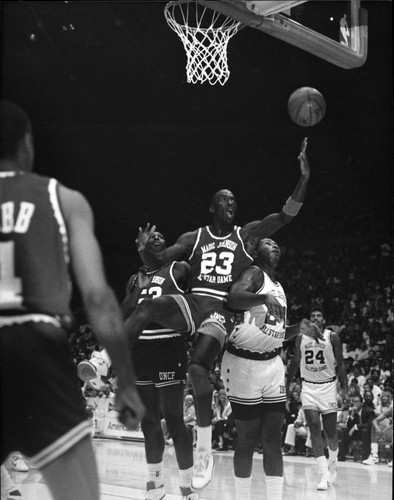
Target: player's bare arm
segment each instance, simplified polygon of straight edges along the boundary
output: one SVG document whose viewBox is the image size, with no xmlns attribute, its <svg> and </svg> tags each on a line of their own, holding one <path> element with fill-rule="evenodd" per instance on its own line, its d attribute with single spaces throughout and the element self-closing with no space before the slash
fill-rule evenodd
<svg viewBox="0 0 394 500">
<path fill-rule="evenodd" d="M 189 287 L 189 282 L 191 274 L 191 266 L 185 261 L 181 261 L 179 262 L 175 262 L 173 270 L 174 279 L 178 285 L 183 291 L 187 291 Z"/>
<path fill-rule="evenodd" d="M 168 247 L 160 252 L 153 254 L 147 250 L 146 244 L 151 234 L 156 230 L 156 226 L 149 227 L 149 223 L 143 230 L 140 226 L 136 240 L 137 250 L 142 261 L 151 269 L 155 269 L 184 256 L 189 256 L 191 253 L 197 237 L 198 231 L 196 230 L 182 234 L 172 246 Z"/>
<path fill-rule="evenodd" d="M 300 170 L 301 174 L 298 182 L 292 194 L 288 199 L 280 212 L 271 214 L 260 221 L 252 221 L 243 226 L 240 233 L 242 238 L 246 244 L 246 250 L 250 253 L 261 238 L 268 237 L 272 235 L 282 227 L 289 223 L 295 218 L 302 206 L 305 196 L 310 176 L 310 167 L 306 152 L 307 148 L 307 137 L 302 142 L 298 159 L 300 166 Z"/>
<path fill-rule="evenodd" d="M 252 265 L 242 273 L 238 281 L 233 284 L 227 296 L 227 305 L 234 310 L 246 310 L 259 305 L 263 305 L 266 301 L 268 296 L 266 295 L 254 293 L 264 284 L 264 274 L 260 268 Z"/>
<path fill-rule="evenodd" d="M 116 404 L 120 414 L 119 417 L 120 421 L 129 427 L 134 428 L 144 415 L 144 408 L 136 390 L 135 381 L 135 376 L 128 350 L 121 312 L 115 295 L 108 285 L 105 275 L 102 256 L 98 243 L 94 234 L 94 223 L 92 211 L 86 199 L 78 192 L 59 185 L 59 197 L 68 231 L 71 262 L 75 279 L 82 295 L 83 300 L 92 329 L 98 340 L 107 350 L 112 361 L 118 378 L 119 388 Z"/>
<path fill-rule="evenodd" d="M 296 339 L 295 346 L 294 355 L 292 359 L 288 370 L 286 382 L 286 391 L 289 398 L 290 391 L 289 393 L 289 391 L 290 385 L 295 376 L 298 369 L 300 365 L 301 356 L 301 352 L 300 347 L 302 336 L 303 335 L 299 334 Z"/>
<path fill-rule="evenodd" d="M 343 392 L 342 396 L 345 401 L 348 396 L 347 375 L 345 363 L 344 363 L 342 347 L 340 339 L 337 333 L 331 331 L 330 337 L 333 348 L 334 354 L 337 364 L 337 375 L 342 387 Z"/>
</svg>

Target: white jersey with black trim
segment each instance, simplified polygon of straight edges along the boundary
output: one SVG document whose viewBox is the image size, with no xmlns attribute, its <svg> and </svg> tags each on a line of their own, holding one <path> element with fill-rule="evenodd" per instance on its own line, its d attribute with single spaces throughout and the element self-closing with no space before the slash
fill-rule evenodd
<svg viewBox="0 0 394 500">
<path fill-rule="evenodd" d="M 280 282 L 273 282 L 264 271 L 264 284 L 255 294 L 266 294 L 271 295 L 277 299 L 278 303 L 277 307 L 271 306 L 261 305 L 254 307 L 249 310 L 244 312 L 243 321 L 235 327 L 229 337 L 229 340 L 235 347 L 248 350 L 257 353 L 269 352 L 282 347 L 285 336 L 287 308 L 287 303 L 286 296 Z"/>
<path fill-rule="evenodd" d="M 323 332 L 324 340 L 316 340 L 304 335 L 302 337 L 300 345 L 301 356 L 300 367 L 301 378 L 307 382 L 318 383 L 322 383 L 329 382 L 335 379 L 336 375 L 336 360 L 331 340 L 331 331 L 327 329 Z"/>
</svg>

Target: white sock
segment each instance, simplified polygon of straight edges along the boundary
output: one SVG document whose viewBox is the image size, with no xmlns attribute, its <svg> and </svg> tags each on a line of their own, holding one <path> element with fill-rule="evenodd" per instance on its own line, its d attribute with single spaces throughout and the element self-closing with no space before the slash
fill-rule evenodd
<svg viewBox="0 0 394 500">
<path fill-rule="evenodd" d="M 334 451 L 335 450 L 328 449 L 329 453 L 329 464 L 331 464 L 337 461 L 338 453 L 338 448 Z"/>
<path fill-rule="evenodd" d="M 179 469 L 179 486 L 182 488 L 190 488 L 191 486 L 193 470 L 193 467 L 191 467 L 188 469 L 183 470 Z"/>
<path fill-rule="evenodd" d="M 251 477 L 244 478 L 236 477 L 235 475 L 235 494 L 236 500 L 250 500 L 251 490 Z"/>
<path fill-rule="evenodd" d="M 201 452 L 210 453 L 212 452 L 212 425 L 204 427 L 197 426 L 197 437 L 196 452 L 197 454 Z"/>
<path fill-rule="evenodd" d="M 153 481 L 155 485 L 156 488 L 162 486 L 163 484 L 163 462 L 162 462 L 154 464 L 150 463 L 147 464 L 149 481 Z"/>
<path fill-rule="evenodd" d="M 371 453 L 374 457 L 378 457 L 378 443 L 371 443 Z"/>
<path fill-rule="evenodd" d="M 283 477 L 277 476 L 266 476 L 265 480 L 266 486 L 266 490 L 267 498 L 270 500 L 282 500 L 283 488 Z"/>
<path fill-rule="evenodd" d="M 325 456 L 324 455 L 319 457 L 315 458 L 319 474 L 326 475 L 328 474 L 328 466 L 327 461 Z"/>
</svg>

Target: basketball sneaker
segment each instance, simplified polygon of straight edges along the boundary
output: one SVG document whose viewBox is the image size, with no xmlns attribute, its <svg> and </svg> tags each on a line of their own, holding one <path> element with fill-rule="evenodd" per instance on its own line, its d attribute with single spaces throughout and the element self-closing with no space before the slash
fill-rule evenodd
<svg viewBox="0 0 394 500">
<path fill-rule="evenodd" d="M 331 487 L 332 483 L 330 475 L 330 473 L 325 473 L 327 474 L 322 474 L 321 479 L 317 486 L 317 490 L 327 490 Z"/>
<path fill-rule="evenodd" d="M 164 485 L 162 485 L 158 487 L 156 487 L 154 481 L 149 481 L 146 486 L 147 490 L 142 497 L 141 500 L 161 500 L 165 499 L 165 494 Z"/>
<path fill-rule="evenodd" d="M 367 465 L 374 465 L 378 463 L 379 461 L 379 460 L 378 456 L 374 455 L 371 454 L 368 458 L 362 461 L 362 464 Z"/>
<path fill-rule="evenodd" d="M 28 472 L 29 468 L 22 457 L 23 456 L 17 455 L 16 455 L 12 457 L 12 460 L 11 465 L 13 470 L 19 472 Z"/>
<path fill-rule="evenodd" d="M 210 482 L 212 478 L 214 467 L 214 459 L 211 453 L 199 453 L 196 457 L 193 469 L 192 488 L 194 490 L 200 490 L 206 487 Z"/>
<path fill-rule="evenodd" d="M 102 358 L 101 354 L 97 351 L 93 351 L 92 355 L 90 360 L 85 360 L 79 363 L 77 367 L 77 372 L 80 379 L 86 383 L 88 383 L 94 389 L 99 390 L 105 388 L 107 384 L 108 368 L 108 364 L 106 360 Z"/>
<path fill-rule="evenodd" d="M 191 488 L 187 487 L 180 487 L 182 498 L 182 500 L 199 500 L 198 494 L 192 491 Z"/>
<path fill-rule="evenodd" d="M 329 471 L 331 478 L 331 482 L 333 485 L 336 481 L 337 477 L 337 461 L 335 460 L 334 462 L 330 463 L 329 464 L 328 469 L 329 467 Z"/>
</svg>

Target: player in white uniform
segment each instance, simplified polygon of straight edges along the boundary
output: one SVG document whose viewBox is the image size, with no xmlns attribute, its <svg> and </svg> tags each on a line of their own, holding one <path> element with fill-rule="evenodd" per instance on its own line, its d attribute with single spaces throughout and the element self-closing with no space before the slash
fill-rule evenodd
<svg viewBox="0 0 394 500">
<path fill-rule="evenodd" d="M 337 375 L 341 384 L 343 398 L 347 399 L 347 383 L 346 370 L 343 358 L 341 341 L 336 333 L 324 328 L 325 322 L 322 308 L 317 306 L 312 309 L 310 319 L 321 329 L 324 338 L 316 341 L 301 334 L 296 339 L 295 353 L 290 365 L 287 380 L 287 391 L 299 367 L 302 380 L 302 388 L 301 392 L 302 406 L 311 434 L 312 447 L 320 476 L 320 480 L 317 486 L 317 490 L 326 490 L 336 481 L 336 468 L 338 452 L 337 419 L 338 406 L 337 399 Z M 321 421 L 322 419 L 324 433 L 328 443 L 329 457 L 328 465 L 324 452 L 324 447 L 321 434 Z"/>
<path fill-rule="evenodd" d="M 287 308 L 286 297 L 282 287 L 275 279 L 275 269 L 279 262 L 281 254 L 279 246 L 270 238 L 260 240 L 254 253 L 254 264 L 244 271 L 238 281 L 233 284 L 228 296 L 228 306 L 238 311 L 241 319 L 230 334 L 222 362 L 222 375 L 228 397 L 231 403 L 238 433 L 238 437 L 234 455 L 234 466 L 236 498 L 240 500 L 250 500 L 250 494 L 253 454 L 256 444 L 261 440 L 263 451 L 263 464 L 266 477 L 267 498 L 274 500 L 282 500 L 283 478 L 283 460 L 281 448 L 281 432 L 284 418 L 286 397 L 284 365 L 279 353 L 284 341 L 294 337 L 301 331 L 311 335 L 320 333 L 314 324 L 305 319 L 295 325 L 286 327 L 286 314 Z"/>
</svg>

